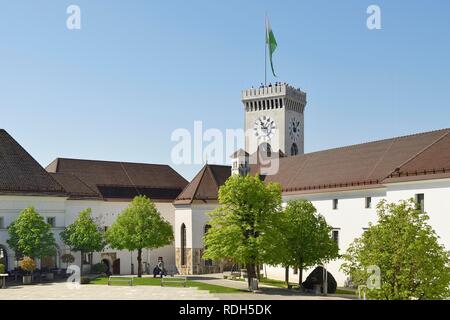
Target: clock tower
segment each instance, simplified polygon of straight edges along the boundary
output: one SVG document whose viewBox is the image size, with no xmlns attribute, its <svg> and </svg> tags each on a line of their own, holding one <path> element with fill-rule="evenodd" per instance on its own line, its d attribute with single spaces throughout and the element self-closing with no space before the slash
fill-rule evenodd
<svg viewBox="0 0 450 320">
<path fill-rule="evenodd" d="M 244 106 L 245 112 L 246 150 L 249 154 L 254 154 L 260 148 L 269 152 L 278 152 L 279 150 L 287 156 L 292 156 L 304 153 L 304 112 L 306 104 L 306 93 L 285 83 L 278 83 L 274 85 L 264 86 L 257 88 L 253 88 L 242 91 L 242 101 Z"/>
</svg>

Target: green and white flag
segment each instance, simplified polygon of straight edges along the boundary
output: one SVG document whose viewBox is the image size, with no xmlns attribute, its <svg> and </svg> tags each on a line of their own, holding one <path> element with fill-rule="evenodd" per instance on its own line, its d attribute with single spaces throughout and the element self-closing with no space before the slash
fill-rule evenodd
<svg viewBox="0 0 450 320">
<path fill-rule="evenodd" d="M 277 47 L 277 43 L 273 32 L 268 18 L 266 15 L 266 45 L 268 46 L 269 50 L 269 55 L 272 73 L 276 78 L 276 75 L 274 71 L 272 56 Z"/>
</svg>

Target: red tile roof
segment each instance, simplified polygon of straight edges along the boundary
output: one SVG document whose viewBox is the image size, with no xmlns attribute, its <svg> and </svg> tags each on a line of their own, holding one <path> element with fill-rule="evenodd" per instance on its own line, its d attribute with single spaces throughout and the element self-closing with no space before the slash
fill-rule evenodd
<svg viewBox="0 0 450 320">
<path fill-rule="evenodd" d="M 177 198 L 174 203 L 179 205 L 184 204 L 190 204 L 194 201 L 214 201 L 218 199 L 218 191 L 220 186 L 223 185 L 231 174 L 231 166 L 213 165 L 206 164 Z"/>
<path fill-rule="evenodd" d="M 277 174 L 266 177 L 265 182 L 279 182 L 284 192 L 289 192 L 319 190 L 326 190 L 334 188 L 350 188 L 379 185 L 383 183 L 387 177 L 423 171 L 444 170 L 450 171 L 450 129 L 434 131 L 394 138 L 333 149 L 280 159 L 280 167 Z"/>
<path fill-rule="evenodd" d="M 58 184 L 30 154 L 25 150 L 4 130 L 0 128 L 0 194 L 22 194 L 64 196 L 65 192 L 61 185 Z"/>
<path fill-rule="evenodd" d="M 54 176 L 64 187 L 71 195 L 72 198 L 90 198 L 94 197 L 107 199 L 128 199 L 140 194 L 148 195 L 150 198 L 162 200 L 174 200 L 188 183 L 186 180 L 168 165 L 134 163 L 92 160 L 83 160 L 75 159 L 57 158 L 45 168 L 52 173 L 56 173 Z"/>
</svg>

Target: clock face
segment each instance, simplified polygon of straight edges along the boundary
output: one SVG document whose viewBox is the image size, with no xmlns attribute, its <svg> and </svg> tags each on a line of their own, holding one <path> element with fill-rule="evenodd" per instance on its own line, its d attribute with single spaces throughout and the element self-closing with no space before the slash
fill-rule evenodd
<svg viewBox="0 0 450 320">
<path fill-rule="evenodd" d="M 290 119 L 289 126 L 289 133 L 292 141 L 296 142 L 300 137 L 301 131 L 300 125 L 300 121 L 294 117 Z"/>
<path fill-rule="evenodd" d="M 275 132 L 276 126 L 274 120 L 269 117 L 263 116 L 262 116 L 255 121 L 254 126 L 254 133 L 257 138 L 262 140 L 265 141 L 270 141 L 273 137 Z"/>
</svg>

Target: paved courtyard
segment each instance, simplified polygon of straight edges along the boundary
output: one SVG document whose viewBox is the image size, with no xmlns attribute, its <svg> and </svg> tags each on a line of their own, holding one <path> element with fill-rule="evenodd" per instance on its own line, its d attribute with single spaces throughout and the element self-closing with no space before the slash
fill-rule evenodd
<svg viewBox="0 0 450 320">
<path fill-rule="evenodd" d="M 212 294 L 205 290 L 200 290 L 194 287 L 187 288 L 179 287 L 139 286 L 117 286 L 95 285 L 82 285 L 75 288 L 64 283 L 47 283 L 49 284 L 25 285 L 10 286 L 6 289 L 0 289 L 0 300 L 215 300 L 219 299 L 234 300 L 323 300 L 334 300 L 351 299 L 351 296 L 334 295 L 324 296 L 303 295 L 294 290 L 290 291 L 265 285 L 260 285 L 260 292 L 256 293 L 228 293 Z M 201 282 L 240 289 L 246 289 L 246 283 L 238 281 L 226 280 L 216 275 L 206 275 L 208 276 L 189 277 L 190 279 Z"/>
</svg>

